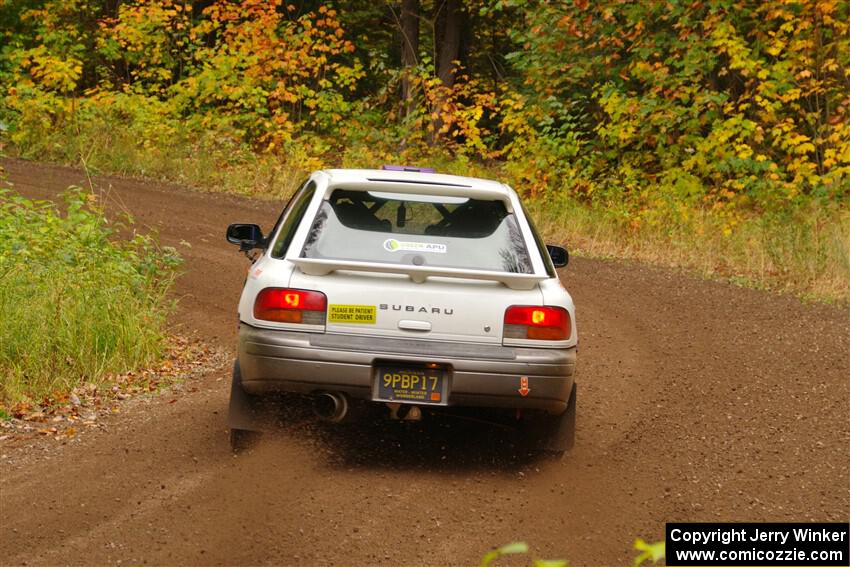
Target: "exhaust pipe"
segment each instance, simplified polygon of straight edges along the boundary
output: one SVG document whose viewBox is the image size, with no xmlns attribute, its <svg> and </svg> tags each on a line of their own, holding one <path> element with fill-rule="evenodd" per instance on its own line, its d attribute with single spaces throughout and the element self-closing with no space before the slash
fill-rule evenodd
<svg viewBox="0 0 850 567">
<path fill-rule="evenodd" d="M 348 398 L 344 393 L 329 392 L 325 392 L 318 395 L 314 400 L 313 408 L 316 415 L 323 420 L 334 423 L 338 423 L 344 420 L 349 410 L 349 403 Z"/>
</svg>

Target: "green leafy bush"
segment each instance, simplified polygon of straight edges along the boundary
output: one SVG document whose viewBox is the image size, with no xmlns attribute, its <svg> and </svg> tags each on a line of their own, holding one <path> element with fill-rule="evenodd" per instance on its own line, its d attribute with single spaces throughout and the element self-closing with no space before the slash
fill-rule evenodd
<svg viewBox="0 0 850 567">
<path fill-rule="evenodd" d="M 69 389 L 83 382 L 97 383 L 108 373 L 125 371 L 152 363 L 161 355 L 164 346 L 166 317 L 172 304 L 166 294 L 173 280 L 179 259 L 174 251 L 158 247 L 152 236 L 135 234 L 128 238 L 123 235 L 130 227 L 111 224 L 97 205 L 95 195 L 71 187 L 65 194 L 65 213 L 61 212 L 51 203 L 25 199 L 6 189 L 0 189 L 0 321 L 0 405 L 9 405 L 26 398 L 37 401 L 56 391 Z"/>
<path fill-rule="evenodd" d="M 641 538 L 636 538 L 633 548 L 641 553 L 633 559 L 633 567 L 639 567 L 645 562 L 651 560 L 654 564 L 666 556 L 666 545 L 664 541 L 660 541 L 653 543 L 648 543 Z M 524 542 L 513 542 L 488 552 L 481 558 L 480 567 L 487 567 L 503 556 L 528 554 L 529 550 L 528 544 Z M 569 561 L 561 559 L 555 560 L 532 559 L 532 567 L 569 567 Z"/>
</svg>

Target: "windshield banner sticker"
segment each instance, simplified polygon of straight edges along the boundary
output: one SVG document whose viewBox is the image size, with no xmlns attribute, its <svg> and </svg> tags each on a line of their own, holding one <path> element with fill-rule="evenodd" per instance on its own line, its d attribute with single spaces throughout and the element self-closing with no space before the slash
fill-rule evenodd
<svg viewBox="0 0 850 567">
<path fill-rule="evenodd" d="M 417 242 L 413 242 L 399 241 L 395 239 L 386 239 L 383 244 L 384 249 L 391 252 L 399 251 L 422 252 L 427 252 L 445 254 L 447 251 L 447 246 L 444 244 Z"/>
</svg>

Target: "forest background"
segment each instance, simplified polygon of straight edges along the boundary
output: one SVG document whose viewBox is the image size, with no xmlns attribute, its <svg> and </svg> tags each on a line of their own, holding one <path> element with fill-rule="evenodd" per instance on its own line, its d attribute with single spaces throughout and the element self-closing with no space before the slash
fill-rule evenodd
<svg viewBox="0 0 850 567">
<path fill-rule="evenodd" d="M 435 166 L 439 171 L 503 179 L 524 195 L 542 233 L 583 255 L 632 258 L 830 301 L 850 300 L 850 3 L 831 0 L 776 1 L 678 0 L 623 1 L 427 0 L 322 2 L 269 0 L 0 0 L 0 151 L 23 158 L 82 165 L 90 171 L 167 179 L 199 187 L 280 199 L 290 194 L 308 171 L 327 166 L 372 167 L 387 163 Z"/>
</svg>

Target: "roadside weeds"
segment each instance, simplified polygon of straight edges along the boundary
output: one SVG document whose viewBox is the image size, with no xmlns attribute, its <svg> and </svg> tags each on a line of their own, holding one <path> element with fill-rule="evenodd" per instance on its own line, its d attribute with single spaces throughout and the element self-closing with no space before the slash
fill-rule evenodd
<svg viewBox="0 0 850 567">
<path fill-rule="evenodd" d="M 105 417 L 122 413 L 124 402 L 148 397 L 172 395 L 200 390 L 193 380 L 226 367 L 231 357 L 220 348 L 209 346 L 194 338 L 173 336 L 168 339 L 169 349 L 166 355 L 156 366 L 107 377 L 98 384 L 87 382 L 67 392 L 58 392 L 39 400 L 27 399 L 0 410 L 0 448 L 17 446 L 37 438 L 50 438 L 60 442 L 72 440 L 89 429 L 105 428 Z"/>
</svg>

